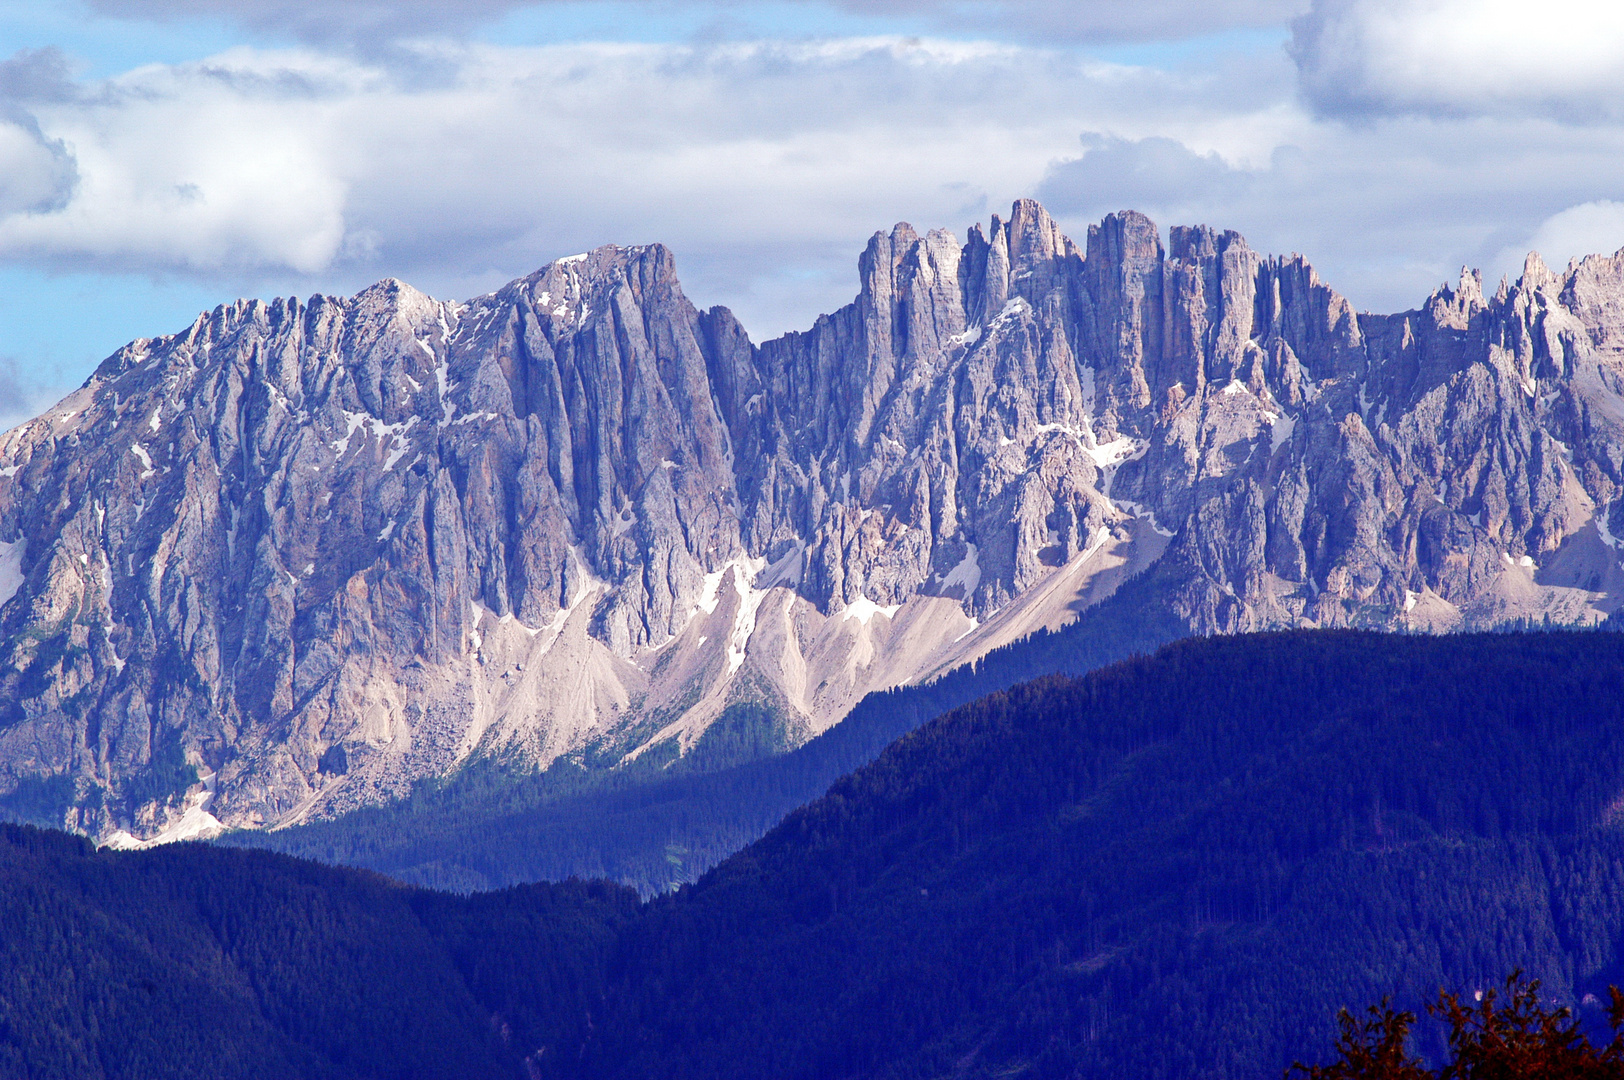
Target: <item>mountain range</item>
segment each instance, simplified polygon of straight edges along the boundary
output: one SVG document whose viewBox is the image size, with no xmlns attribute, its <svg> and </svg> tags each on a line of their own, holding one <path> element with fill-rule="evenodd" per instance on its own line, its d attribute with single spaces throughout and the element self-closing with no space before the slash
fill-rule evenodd
<svg viewBox="0 0 1624 1080">
<path fill-rule="evenodd" d="M 1473 272 L 1400 315 L 1358 314 L 1299 257 L 1264 258 L 1233 232 L 1156 225 L 1136 212 L 1109 215 L 1077 246 L 1035 202 L 967 238 L 901 226 L 873 237 L 860 260 L 857 300 L 804 331 L 755 345 L 728 310 L 698 311 L 683 294 L 668 249 L 607 247 L 563 260 L 466 304 L 433 300 L 394 280 L 349 296 L 220 306 L 177 335 L 135 341 L 106 360 L 79 391 L 0 439 L 0 793 L 51 821 L 117 844 L 299 823 L 387 802 L 474 762 L 607 768 L 680 760 L 724 717 L 754 716 L 761 753 L 784 751 L 832 728 L 869 692 L 929 680 L 1090 609 L 1137 575 L 1189 633 L 1346 626 L 1418 630 L 1472 629 L 1517 620 L 1594 623 L 1624 602 L 1617 537 L 1624 534 L 1624 256 L 1586 258 L 1556 274 L 1531 254 L 1520 277 L 1488 294 Z"/>
</svg>

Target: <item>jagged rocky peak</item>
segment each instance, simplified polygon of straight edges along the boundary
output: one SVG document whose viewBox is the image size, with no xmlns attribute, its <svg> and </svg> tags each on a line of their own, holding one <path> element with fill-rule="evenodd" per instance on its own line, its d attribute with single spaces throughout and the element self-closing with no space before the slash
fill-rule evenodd
<svg viewBox="0 0 1624 1080">
<path fill-rule="evenodd" d="M 741 553 L 732 434 L 724 411 L 745 412 L 742 391 L 756 392 L 739 358 L 748 355 L 748 340 L 725 309 L 701 316 L 682 294 L 669 250 L 656 247 L 602 250 L 556 264 L 465 306 L 450 359 L 463 413 L 458 423 L 499 426 L 503 440 L 482 440 L 462 474 L 482 505 L 508 509 L 499 517 L 478 514 L 471 540 L 483 556 L 477 599 L 501 616 L 513 611 L 528 623 L 543 620 L 570 600 L 564 579 L 574 565 L 621 584 L 599 622 L 605 638 L 621 654 L 671 638 L 699 597 L 705 573 Z"/>
<path fill-rule="evenodd" d="M 1624 599 L 1616 536 L 1624 535 L 1624 257 L 1587 259 L 1556 275 L 1531 255 L 1521 278 L 1486 296 L 1475 272 L 1399 315 L 1359 315 L 1299 257 L 1262 256 L 1231 231 L 1156 224 L 1131 210 L 1105 217 L 1078 248 L 1038 204 L 1024 200 L 965 239 L 903 225 L 875 235 L 858 261 L 858 296 L 804 331 L 756 345 L 726 309 L 697 310 L 683 295 L 669 249 L 608 247 L 569 257 L 465 304 L 437 301 L 391 279 L 349 298 L 239 302 L 214 309 L 180 334 L 132 342 L 54 410 L 0 438 L 0 789 L 62 797 L 62 821 L 97 834 L 175 835 L 217 824 L 274 825 L 391 797 L 476 755 L 531 761 L 683 753 L 733 704 L 750 703 L 795 741 L 835 723 L 864 692 L 936 673 L 1087 608 L 1129 574 L 1151 568 L 1164 600 L 1198 632 L 1294 625 L 1478 626 L 1518 617 L 1592 620 Z"/>
<path fill-rule="evenodd" d="M 174 337 L 138 342 L 111 358 L 62 409 L 9 435 L 0 527 L 18 556 L 22 600 L 6 607 L 7 736 L 29 749 L 48 730 L 55 760 L 76 760 L 101 784 L 146 769 L 176 749 L 223 773 L 220 803 L 246 799 L 249 819 L 275 820 L 321 789 L 322 761 L 358 764 L 378 755 L 408 758 L 391 776 L 437 771 L 458 759 L 468 680 L 440 671 L 446 687 L 414 694 L 414 672 L 466 665 L 483 611 L 548 628 L 613 573 L 632 581 L 594 611 L 597 632 L 621 652 L 670 636 L 700 599 L 708 570 L 739 552 L 737 513 L 730 502 L 732 449 L 706 386 L 711 359 L 724 365 L 739 346 L 722 311 L 701 319 L 678 289 L 667 250 L 594 251 L 465 306 L 435 301 L 387 280 L 352 298 L 224 305 Z M 585 723 L 615 703 L 588 699 Z M 49 764 L 6 755 L 14 769 Z M 264 784 L 231 785 L 235 770 Z"/>
</svg>

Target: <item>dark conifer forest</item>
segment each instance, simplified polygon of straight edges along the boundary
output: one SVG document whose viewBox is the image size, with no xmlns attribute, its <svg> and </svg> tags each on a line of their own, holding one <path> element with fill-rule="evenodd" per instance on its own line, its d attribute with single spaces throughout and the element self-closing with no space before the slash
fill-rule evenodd
<svg viewBox="0 0 1624 1080">
<path fill-rule="evenodd" d="M 1338 631 L 1187 640 L 1077 679 L 1051 677 L 993 694 L 924 724 L 696 882 L 646 902 L 624 886 L 568 882 L 459 897 L 261 851 L 188 844 L 142 853 L 97 852 L 78 838 L 13 825 L 0 833 L 0 1075 L 24 1077 L 1068 1077 L 1278 1077 L 1295 1061 L 1325 1060 L 1336 1044 L 1338 1010 L 1380 1002 L 1419 1014 L 1405 1052 L 1435 1064 L 1449 1052 L 1447 1024 L 1422 1012 L 1443 988 L 1469 997 L 1521 969 L 1584 1027 L 1606 1032 L 1609 985 L 1624 983 L 1624 642 L 1618 633 L 1526 633 L 1425 638 Z"/>
</svg>

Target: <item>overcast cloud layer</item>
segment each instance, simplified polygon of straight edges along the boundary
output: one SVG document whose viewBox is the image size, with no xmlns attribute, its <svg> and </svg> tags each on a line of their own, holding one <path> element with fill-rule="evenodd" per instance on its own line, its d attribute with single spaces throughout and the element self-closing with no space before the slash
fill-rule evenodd
<svg viewBox="0 0 1624 1080">
<path fill-rule="evenodd" d="M 1360 308 L 1411 307 L 1465 264 L 1514 273 L 1531 245 L 1553 262 L 1624 245 L 1624 195 L 1617 165 L 1624 148 L 1624 17 L 1603 6 L 1548 0 L 1536 18 L 1504 0 L 1330 0 L 1077 4 L 1073 1 L 631 4 L 410 1 L 329 6 L 290 0 L 90 0 L 97 19 L 156 20 L 180 34 L 228 25 L 243 44 L 180 63 L 130 63 L 110 79 L 81 76 L 78 58 L 49 39 L 18 40 L 0 68 L 0 262 L 40 276 L 42 297 L 58 272 L 220 294 L 353 290 L 381 276 L 400 276 L 440 296 L 473 296 L 558 256 L 607 242 L 671 244 L 692 298 L 734 307 L 757 339 L 800 326 L 851 297 L 856 255 L 869 233 L 901 220 L 962 230 L 1024 195 L 1040 195 L 1078 238 L 1104 213 L 1133 206 L 1167 224 L 1201 222 L 1241 230 L 1261 251 L 1301 251 Z M 518 40 L 512 19 L 534 26 L 591 8 L 662 16 L 692 12 L 732 29 L 651 42 L 630 23 L 621 40 Z M 42 379 L 27 353 L 0 339 L 0 426 L 35 406 Z M 747 30 L 789 12 L 841 28 L 854 13 L 932 32 L 764 36 Z M 80 361 L 75 380 L 119 341 L 103 341 Z M 124 336 L 177 329 L 155 323 Z"/>
</svg>

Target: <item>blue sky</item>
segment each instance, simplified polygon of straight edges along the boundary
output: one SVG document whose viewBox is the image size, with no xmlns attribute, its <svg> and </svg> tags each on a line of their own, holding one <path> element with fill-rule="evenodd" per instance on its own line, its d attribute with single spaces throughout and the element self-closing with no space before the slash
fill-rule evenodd
<svg viewBox="0 0 1624 1080">
<path fill-rule="evenodd" d="M 24 418 L 78 382 L 123 341 L 182 329 L 199 311 L 241 295 L 347 293 L 391 275 L 445 298 L 478 295 L 559 255 L 607 243 L 668 242 L 693 300 L 733 306 L 757 339 L 797 327 L 850 298 L 865 237 L 900 220 L 959 232 L 1023 196 L 1040 196 L 1075 236 L 1105 212 L 1133 206 L 1166 225 L 1199 221 L 1240 230 L 1261 251 L 1301 251 L 1362 309 L 1410 307 L 1466 264 L 1509 273 L 1536 246 L 1553 262 L 1624 245 L 1624 195 L 1616 166 L 1624 140 L 1624 15 L 1578 0 L 1549 0 L 1536 22 L 1510 0 L 795 0 L 767 4 L 718 0 L 353 0 L 344 6 L 291 0 L 0 0 L 0 427 Z"/>
</svg>

